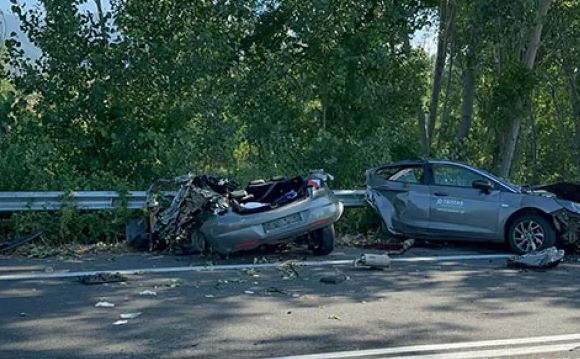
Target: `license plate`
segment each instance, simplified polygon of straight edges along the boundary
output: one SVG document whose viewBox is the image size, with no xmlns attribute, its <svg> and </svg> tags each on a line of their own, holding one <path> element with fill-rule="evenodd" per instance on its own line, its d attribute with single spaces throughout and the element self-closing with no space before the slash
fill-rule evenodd
<svg viewBox="0 0 580 359">
<path fill-rule="evenodd" d="M 285 217 L 269 222 L 268 222 L 263 225 L 266 232 L 268 232 L 286 227 L 296 223 L 298 223 L 302 221 L 302 219 L 299 213 L 297 213 L 292 215 Z"/>
</svg>

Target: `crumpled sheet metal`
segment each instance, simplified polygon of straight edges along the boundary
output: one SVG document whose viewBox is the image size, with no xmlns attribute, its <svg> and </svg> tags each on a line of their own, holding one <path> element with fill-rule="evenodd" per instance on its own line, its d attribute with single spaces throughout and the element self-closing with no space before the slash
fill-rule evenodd
<svg viewBox="0 0 580 359">
<path fill-rule="evenodd" d="M 533 252 L 523 255 L 511 257 L 507 263 L 509 267 L 517 268 L 544 269 L 554 267 L 561 263 L 565 254 L 565 250 L 559 250 L 555 247 L 551 247 L 537 252 Z"/>
<path fill-rule="evenodd" d="M 149 188 L 147 204 L 150 212 L 150 225 L 152 236 L 151 247 L 162 246 L 173 247 L 181 243 L 188 241 L 193 229 L 202 224 L 204 216 L 223 213 L 229 209 L 229 203 L 227 197 L 227 192 L 238 185 L 226 179 L 203 175 L 199 177 L 189 174 L 170 180 L 163 179 L 157 181 Z M 158 190 L 163 186 L 170 185 L 180 187 L 167 208 L 161 210 L 161 201 L 162 193 Z"/>
</svg>

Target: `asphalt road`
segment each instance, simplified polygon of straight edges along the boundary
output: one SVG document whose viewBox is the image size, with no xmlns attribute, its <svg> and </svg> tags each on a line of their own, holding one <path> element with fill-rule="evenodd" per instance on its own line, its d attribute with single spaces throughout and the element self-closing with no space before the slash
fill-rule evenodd
<svg viewBox="0 0 580 359">
<path fill-rule="evenodd" d="M 580 262 L 574 259 L 548 271 L 525 271 L 506 269 L 504 260 L 439 263 L 396 263 L 387 271 L 373 271 L 343 267 L 297 268 L 298 276 L 274 268 L 255 272 L 232 271 L 197 273 L 180 273 L 130 276 L 127 282 L 87 286 L 70 279 L 14 281 L 0 281 L 0 358 L 74 357 L 103 358 L 115 357 L 156 358 L 265 358 L 319 353 L 318 359 L 349 356 L 355 358 L 479 358 L 486 357 L 551 358 L 580 358 L 580 318 Z M 209 259 L 129 254 L 89 256 L 74 261 L 36 260 L 0 257 L 0 274 L 48 272 L 68 270 L 119 269 L 184 265 L 204 263 Z M 494 253 L 501 249 L 493 248 L 460 247 L 443 249 L 413 248 L 404 256 Z M 321 276 L 333 274 L 338 270 L 350 278 L 339 284 L 320 283 Z M 340 249 L 324 260 L 356 257 L 361 251 L 353 249 Z M 142 313 L 122 325 L 113 325 L 122 313 Z M 236 263 L 249 262 L 260 253 L 229 259 Z M 303 258 L 305 253 L 282 254 L 282 259 Z M 113 308 L 95 308 L 98 301 L 114 303 Z M 139 296 L 143 290 L 155 291 L 157 296 Z M 271 260 L 279 255 L 266 256 Z M 336 355 L 330 353 L 351 351 Z"/>
</svg>

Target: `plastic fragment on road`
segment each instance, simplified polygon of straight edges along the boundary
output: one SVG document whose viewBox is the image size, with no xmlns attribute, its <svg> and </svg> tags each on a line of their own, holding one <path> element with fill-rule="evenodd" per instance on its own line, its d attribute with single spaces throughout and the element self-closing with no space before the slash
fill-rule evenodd
<svg viewBox="0 0 580 359">
<path fill-rule="evenodd" d="M 114 322 L 113 325 L 123 325 L 128 323 L 128 320 L 118 320 Z"/>
<path fill-rule="evenodd" d="M 356 259 L 353 263 L 354 267 L 365 267 L 371 269 L 382 269 L 390 267 L 391 262 L 391 258 L 385 254 L 381 255 L 375 254 L 361 254 L 360 258 Z"/>
<path fill-rule="evenodd" d="M 512 268 L 535 269 L 543 269 L 555 267 L 564 260 L 565 250 L 559 250 L 555 247 L 551 247 L 540 251 L 512 257 L 507 260 L 507 266 Z"/>
<path fill-rule="evenodd" d="M 157 292 L 149 290 L 145 290 L 138 293 L 140 294 L 138 295 L 143 296 L 157 296 Z"/>
<path fill-rule="evenodd" d="M 98 307 L 107 308 L 111 308 L 115 307 L 115 304 L 110 302 L 102 301 L 95 303 L 95 307 L 100 308 Z"/>
<path fill-rule="evenodd" d="M 135 312 L 133 313 L 124 313 L 120 314 L 120 318 L 123 319 L 134 319 L 140 316 L 141 314 L 141 312 Z"/>
</svg>

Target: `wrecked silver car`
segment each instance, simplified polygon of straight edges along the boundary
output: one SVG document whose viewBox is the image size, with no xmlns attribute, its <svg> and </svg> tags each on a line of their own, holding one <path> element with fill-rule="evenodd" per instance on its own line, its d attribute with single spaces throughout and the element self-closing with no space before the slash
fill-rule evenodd
<svg viewBox="0 0 580 359">
<path fill-rule="evenodd" d="M 559 244 L 580 249 L 580 184 L 560 183 L 543 186 L 516 186 L 487 172 L 462 163 L 440 160 L 398 162 L 369 169 L 366 173 L 367 200 L 380 216 L 386 228 L 392 235 L 422 239 L 451 240 L 455 239 L 509 243 L 514 252 L 522 254 Z"/>
<path fill-rule="evenodd" d="M 260 180 L 252 181 L 242 190 L 236 190 L 237 184 L 224 178 L 187 175 L 171 180 L 160 180 L 153 184 L 149 191 L 148 205 L 150 217 L 150 247 L 173 247 L 177 245 L 195 245 L 200 251 L 209 250 L 223 255 L 293 240 L 306 244 L 317 255 L 328 255 L 334 248 L 335 234 L 333 225 L 343 214 L 343 206 L 328 187 L 327 182 L 333 177 L 320 170 L 311 172 L 307 177 L 298 176 L 290 179 L 278 176 L 268 181 Z M 158 189 L 171 184 L 180 186 L 169 205 L 164 207 L 161 200 L 168 195 Z"/>
</svg>

